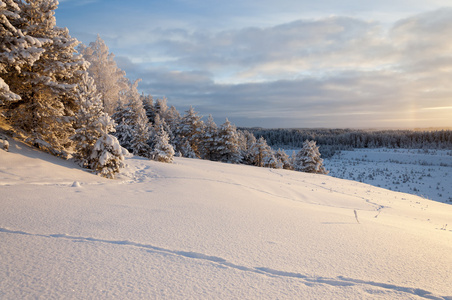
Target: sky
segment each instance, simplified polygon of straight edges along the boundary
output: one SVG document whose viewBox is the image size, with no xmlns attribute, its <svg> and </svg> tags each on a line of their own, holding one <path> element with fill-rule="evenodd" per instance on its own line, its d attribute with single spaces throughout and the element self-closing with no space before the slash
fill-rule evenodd
<svg viewBox="0 0 452 300">
<path fill-rule="evenodd" d="M 452 127 L 452 8 L 450 0 L 316 0 L 227 0 L 141 0 L 133 1 L 111 0 L 61 0 L 56 12 L 57 26 L 68 28 L 71 35 L 86 45 L 94 41 L 99 33 L 115 57 L 117 64 L 131 80 L 142 78 L 139 91 L 157 98 L 164 97 L 182 113 L 191 106 L 205 118 L 211 113 L 217 124 L 223 123 L 226 117 L 237 126 L 275 128 L 407 128 Z"/>
</svg>

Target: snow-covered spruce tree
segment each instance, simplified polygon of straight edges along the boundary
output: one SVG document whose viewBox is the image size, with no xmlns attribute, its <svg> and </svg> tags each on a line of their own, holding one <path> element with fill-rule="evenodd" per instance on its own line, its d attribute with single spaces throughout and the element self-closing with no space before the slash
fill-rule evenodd
<svg viewBox="0 0 452 300">
<path fill-rule="evenodd" d="M 115 135 L 119 139 L 120 144 L 135 155 L 146 157 L 150 157 L 150 153 L 151 149 L 148 144 L 150 137 L 150 126 L 139 94 L 137 88 L 139 81 L 138 79 L 135 83 L 130 85 L 129 88 L 124 95 L 128 100 L 127 104 L 118 108 L 117 112 L 113 116 L 113 117 L 117 123 Z"/>
<path fill-rule="evenodd" d="M 164 127 L 159 127 L 159 128 L 154 138 L 154 146 L 151 152 L 151 155 L 152 159 L 161 162 L 169 163 L 173 162 L 173 158 L 175 153 L 173 147 L 169 143 L 169 138 L 167 132 L 162 128 Z"/>
<path fill-rule="evenodd" d="M 203 159 L 211 160 L 216 161 L 220 159 L 218 153 L 218 128 L 212 116 L 210 114 L 204 127 L 203 134 L 200 140 L 200 154 Z"/>
<path fill-rule="evenodd" d="M 99 175 L 108 178 L 115 178 L 115 175 L 120 172 L 120 168 L 124 167 L 124 156 L 128 154 L 127 150 L 122 147 L 116 137 L 108 133 L 114 132 L 114 122 L 107 114 L 103 114 L 98 120 L 96 125 L 99 130 L 101 135 L 94 145 L 92 153 L 90 157 L 90 169 L 94 170 Z"/>
<path fill-rule="evenodd" d="M 70 36 L 67 29 L 57 27 L 54 12 L 58 4 L 56 0 L 26 0 L 18 2 L 21 10 L 19 21 L 17 27 L 32 36 L 50 42 L 42 44 L 44 51 L 36 61 L 30 66 L 21 68 L 20 74 L 16 74 L 14 90 L 23 98 L 10 108 L 10 114 L 13 126 L 29 137 L 28 141 L 34 145 L 59 155 L 65 155 L 71 143 L 69 137 L 75 134 L 72 125 L 74 119 L 75 112 L 79 110 L 76 87 L 88 65 L 81 56 L 75 54 L 75 48 L 79 42 Z"/>
<path fill-rule="evenodd" d="M 219 156 L 220 161 L 231 163 L 239 163 L 241 160 L 239 145 L 238 136 L 236 131 L 236 127 L 231 124 L 226 117 L 226 121 L 220 127 L 218 131 L 217 146 L 217 152 Z"/>
<path fill-rule="evenodd" d="M 96 41 L 89 44 L 89 46 L 82 45 L 79 47 L 79 51 L 90 64 L 88 71 L 91 76 L 93 77 L 98 91 L 101 95 L 101 97 L 105 110 L 109 115 L 113 114 L 120 101 L 120 94 L 128 88 L 127 80 L 125 77 L 125 72 L 118 67 L 114 59 L 114 54 L 109 52 L 109 49 L 103 40 L 102 40 L 98 34 Z"/>
<path fill-rule="evenodd" d="M 199 147 L 199 142 L 202 135 L 204 124 L 197 112 L 195 112 L 193 107 L 190 107 L 181 120 L 179 126 L 176 131 L 176 145 L 177 151 L 181 152 L 182 156 L 186 157 L 190 157 L 194 156 L 200 158 Z"/>
<path fill-rule="evenodd" d="M 319 147 L 317 146 L 315 141 L 306 140 L 303 144 L 303 148 L 298 152 L 295 158 L 294 165 L 294 169 L 297 171 L 312 173 L 323 174 L 328 174 L 328 172 L 323 165 L 323 161 L 320 157 Z"/>
</svg>

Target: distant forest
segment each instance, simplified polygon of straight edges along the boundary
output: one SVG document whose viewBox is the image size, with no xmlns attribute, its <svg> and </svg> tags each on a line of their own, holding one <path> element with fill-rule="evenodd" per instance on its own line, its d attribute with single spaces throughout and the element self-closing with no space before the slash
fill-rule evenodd
<svg viewBox="0 0 452 300">
<path fill-rule="evenodd" d="M 384 147 L 389 148 L 426 149 L 452 149 L 452 130 L 367 130 L 345 129 L 274 129 L 252 128 L 241 128 L 254 134 L 256 138 L 263 137 L 272 148 L 295 149 L 301 148 L 305 140 L 314 140 L 320 148 L 319 149 L 323 157 L 331 157 L 336 151 L 343 150 L 350 150 L 356 148 L 380 148 Z"/>
</svg>

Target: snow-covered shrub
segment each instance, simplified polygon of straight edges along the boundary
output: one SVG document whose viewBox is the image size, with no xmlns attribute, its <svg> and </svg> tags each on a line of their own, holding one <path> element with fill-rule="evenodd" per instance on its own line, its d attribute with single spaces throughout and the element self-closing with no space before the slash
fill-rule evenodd
<svg viewBox="0 0 452 300">
<path fill-rule="evenodd" d="M 96 171 L 101 176 L 109 178 L 114 178 L 116 173 L 119 173 L 124 164 L 123 165 L 124 157 L 129 153 L 119 143 L 117 138 L 108 133 L 113 130 L 114 122 L 107 114 L 100 117 L 98 121 L 103 131 L 102 135 L 96 142 L 90 158 L 91 162 L 90 168 Z"/>
</svg>

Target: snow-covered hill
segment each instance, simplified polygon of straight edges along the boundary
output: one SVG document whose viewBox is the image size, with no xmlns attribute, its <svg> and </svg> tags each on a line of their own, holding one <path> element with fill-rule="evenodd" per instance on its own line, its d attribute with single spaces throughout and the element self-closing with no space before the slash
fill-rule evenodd
<svg viewBox="0 0 452 300">
<path fill-rule="evenodd" d="M 179 158 L 172 164 L 159 163 L 135 157 L 127 159 L 127 167 L 117 180 L 108 180 L 88 173 L 73 164 L 36 151 L 11 140 L 10 152 L 0 151 L 0 299 L 268 299 L 452 299 L 452 206 L 355 182 L 327 176 Z"/>
</svg>

